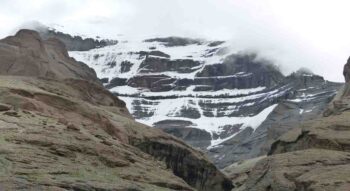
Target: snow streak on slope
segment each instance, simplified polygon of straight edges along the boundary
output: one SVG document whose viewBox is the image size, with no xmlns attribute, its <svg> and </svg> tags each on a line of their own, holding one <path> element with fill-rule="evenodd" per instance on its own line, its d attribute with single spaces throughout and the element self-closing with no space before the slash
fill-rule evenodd
<svg viewBox="0 0 350 191">
<path fill-rule="evenodd" d="M 211 133 L 219 134 L 223 132 L 223 126 L 230 125 L 241 124 L 240 130 L 238 132 L 223 139 L 219 138 L 215 140 L 213 139 L 209 148 L 211 148 L 223 142 L 232 138 L 241 131 L 248 127 L 255 129 L 261 124 L 277 105 L 277 103 L 265 109 L 256 115 L 252 116 L 231 117 L 227 116 L 220 117 L 216 116 L 210 117 L 205 116 L 202 106 L 201 108 L 199 103 L 207 101 L 215 101 L 212 99 L 189 98 L 185 98 L 167 99 L 157 100 L 147 108 L 144 110 L 148 112 L 153 112 L 152 116 L 148 118 L 137 119 L 137 121 L 151 126 L 160 121 L 169 120 L 190 121 L 194 125 L 188 126 L 204 130 Z M 178 117 L 177 115 L 179 111 L 184 108 L 193 108 L 201 114 L 200 118 L 195 119 L 191 119 L 186 117 Z M 142 101 L 142 98 L 124 97 L 119 97 L 125 102 L 132 113 L 134 109 L 133 101 Z M 224 99 L 216 99 L 215 102 L 230 102 L 230 100 Z M 234 110 L 238 111 L 240 107 L 232 108 L 231 107 L 230 112 Z"/>
<path fill-rule="evenodd" d="M 200 69 L 205 65 L 221 63 L 225 57 L 225 56 L 234 53 L 229 51 L 228 44 L 224 43 L 214 47 L 209 46 L 211 42 L 204 42 L 201 44 L 192 44 L 184 46 L 166 46 L 161 42 L 147 42 L 143 40 L 121 40 L 118 44 L 88 51 L 81 52 L 79 51 L 72 51 L 68 53 L 77 60 L 86 63 L 96 71 L 99 78 L 107 78 L 111 79 L 116 77 L 121 78 L 129 78 L 137 75 L 140 69 L 140 65 L 144 58 L 139 55 L 140 51 L 148 51 L 157 50 L 170 56 L 170 58 L 166 58 L 161 56 L 152 56 L 155 57 L 161 57 L 161 58 L 174 60 L 179 59 L 189 59 L 198 61 L 203 64 L 197 68 L 198 69 L 191 73 L 168 72 L 156 73 L 151 74 L 162 74 L 177 78 L 186 78 L 193 79 L 196 73 L 200 72 Z M 122 62 L 127 60 L 133 64 L 129 72 L 121 72 Z M 115 67 L 111 67 L 110 63 L 116 63 Z"/>
<path fill-rule="evenodd" d="M 99 78 L 107 78 L 111 80 L 115 78 L 126 80 L 126 84 L 115 86 L 109 90 L 126 102 L 127 107 L 136 120 L 150 126 L 155 126 L 161 122 L 178 121 L 187 123 L 186 127 L 201 129 L 210 133 L 212 138 L 209 149 L 233 137 L 243 130 L 248 127 L 255 129 L 262 123 L 275 106 L 274 100 L 284 95 L 289 89 L 285 86 L 269 88 L 256 85 L 248 81 L 245 82 L 252 85 L 245 89 L 231 89 L 223 88 L 216 90 L 200 90 L 214 85 L 216 81 L 221 80 L 220 83 L 225 83 L 233 79 L 242 79 L 241 81 L 237 80 L 237 84 L 254 77 L 252 73 L 248 72 L 225 73 L 226 76 L 217 75 L 202 77 L 197 77 L 198 73 L 202 72 L 205 66 L 216 64 L 222 64 L 226 58 L 234 52 L 229 51 L 228 43 L 203 41 L 183 45 L 171 46 L 163 41 L 127 40 L 119 40 L 119 44 L 83 52 L 75 51 L 68 53 L 74 58 L 87 64 L 95 70 Z M 210 81 L 214 84 L 202 85 L 183 85 L 181 89 L 176 89 L 156 91 L 143 87 L 138 86 L 149 76 L 156 76 L 167 75 L 162 80 L 184 80 Z M 181 60 L 191 60 L 190 64 L 183 66 L 189 68 L 189 72 L 179 69 L 169 68 L 158 70 L 170 61 L 180 61 L 175 64 L 182 64 Z M 152 57 L 157 58 L 154 62 L 147 63 L 149 68 L 143 68 L 145 59 Z M 136 85 L 127 82 L 135 79 L 135 77 L 140 77 Z M 129 70 L 124 70 L 123 65 L 126 61 L 130 66 Z"/>
<path fill-rule="evenodd" d="M 241 127 L 240 131 L 237 132 L 223 139 L 219 138 L 220 139 L 213 140 L 211 141 L 211 145 L 206 149 L 210 149 L 213 148 L 230 139 L 237 135 L 237 134 L 243 130 L 248 127 L 252 128 L 255 131 L 268 116 L 274 109 L 277 105 L 278 104 L 275 104 L 271 106 L 267 108 L 266 108 L 258 114 L 254 116 L 248 117 L 242 117 L 236 118 L 234 117 L 228 118 L 229 122 L 235 124 L 243 124 Z M 219 121 L 222 118 L 218 118 Z"/>
<path fill-rule="evenodd" d="M 266 89 L 265 87 L 260 87 L 248 89 L 225 89 L 214 91 L 194 91 L 194 90 L 196 86 L 190 86 L 185 89 L 187 90 L 181 91 L 177 91 L 173 90 L 164 92 L 152 92 L 146 89 L 136 88 L 135 88 L 128 86 L 116 86 L 118 87 L 111 88 L 110 91 L 119 95 L 128 96 L 149 97 L 147 98 L 154 97 L 168 97 L 176 95 L 176 96 L 181 97 L 209 97 L 230 96 L 239 96 L 248 95 L 254 93 L 260 92 Z"/>
<path fill-rule="evenodd" d="M 178 97 L 173 99 L 169 98 L 159 99 L 154 100 L 140 97 L 132 97 L 120 96 L 121 99 L 125 101 L 130 112 L 133 113 L 142 111 L 150 114 L 149 116 L 136 118 L 138 121 L 153 126 L 155 123 L 166 120 L 174 120 L 189 121 L 193 123 L 193 127 L 205 130 L 211 133 L 219 134 L 224 130 L 222 129 L 225 125 L 244 124 L 249 124 L 254 130 L 262 121 L 252 118 L 252 120 L 258 122 L 255 124 L 249 123 L 245 120 L 250 120 L 252 116 L 259 116 L 258 119 L 262 119 L 260 114 L 264 114 L 264 110 L 257 114 L 251 113 L 245 116 L 238 116 L 233 113 L 243 113 L 243 110 L 256 105 L 263 103 L 268 99 L 273 99 L 281 96 L 290 89 L 286 88 L 284 89 L 279 89 L 267 92 L 231 98 L 227 98 L 213 97 L 209 98 L 197 97 Z M 183 110 L 188 110 L 193 114 L 194 112 L 198 112 L 197 117 L 181 116 Z M 206 114 L 205 112 L 210 113 L 210 115 Z"/>
</svg>

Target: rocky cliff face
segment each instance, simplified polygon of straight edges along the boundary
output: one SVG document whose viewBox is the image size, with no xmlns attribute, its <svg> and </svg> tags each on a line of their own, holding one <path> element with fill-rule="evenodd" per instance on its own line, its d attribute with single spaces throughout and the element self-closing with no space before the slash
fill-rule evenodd
<svg viewBox="0 0 350 191">
<path fill-rule="evenodd" d="M 340 90 L 335 98 L 325 110 L 325 115 L 321 115 L 311 120 L 295 126 L 292 130 L 280 137 L 277 141 L 273 143 L 268 156 L 256 163 L 254 167 L 246 171 L 249 175 L 244 183 L 238 186 L 236 190 L 321 190 L 349 190 L 350 186 L 350 152 L 349 146 L 350 141 L 349 114 L 347 110 L 349 101 L 349 82 L 347 81 L 343 88 Z M 243 170 L 236 173 L 233 167 L 227 170 L 228 174 L 233 173 L 231 178 L 236 178 Z M 344 75 L 348 72 L 345 66 Z"/>
<path fill-rule="evenodd" d="M 42 77 L 56 79 L 77 78 L 97 82 L 97 79 L 95 71 L 84 64 L 79 63 L 69 56 L 63 43 L 56 39 L 42 40 L 37 32 L 29 30 L 20 30 L 16 35 L 0 40 L 0 54 L 1 58 L 0 63 L 0 75 L 12 75 L 29 76 Z"/>
<path fill-rule="evenodd" d="M 272 143 L 285 133 L 306 121 L 317 118 L 323 115 L 323 111 L 327 108 L 329 103 L 335 95 L 340 86 L 340 84 L 325 81 L 322 77 L 308 74 L 306 75 L 298 72 L 286 77 L 287 83 L 291 89 L 287 91 L 289 96 L 279 100 L 277 105 L 274 109 L 254 132 L 252 129 L 248 129 L 239 133 L 232 139 L 223 143 L 226 146 L 212 149 L 209 152 L 214 152 L 218 157 L 222 153 L 221 158 L 219 157 L 214 158 L 221 168 L 233 163 L 260 156 L 266 155 L 269 151 Z"/>
<path fill-rule="evenodd" d="M 58 39 L 64 43 L 69 51 L 85 51 L 90 50 L 95 48 L 99 48 L 111 45 L 117 44 L 119 42 L 115 40 L 103 39 L 96 38 L 98 39 L 88 38 L 83 38 L 79 36 L 73 36 L 51 29 L 44 29 L 46 30 L 41 30 L 42 32 L 40 33 L 41 37 L 45 39 L 54 38 Z"/>
<path fill-rule="evenodd" d="M 82 63 L 77 62 L 69 57 L 62 43 L 56 40 L 42 40 L 36 32 L 24 30 L 13 36 L 0 41 L 0 68 L 8 68 L 9 64 L 13 66 L 0 76 L 0 128 L 1 134 L 0 163 L 0 186 L 6 190 L 231 190 L 232 184 L 201 152 L 187 145 L 175 137 L 168 135 L 157 129 L 148 127 L 133 120 L 124 103 L 100 85 L 94 72 Z"/>
<path fill-rule="evenodd" d="M 210 41 L 177 37 L 142 39 L 143 40 L 123 39 L 116 45 L 88 51 L 73 51 L 68 53 L 75 58 L 86 63 L 95 69 L 99 78 L 104 78 L 106 87 L 124 101 L 131 113 L 138 121 L 160 129 L 184 140 L 188 143 L 207 152 L 216 165 L 222 168 L 235 162 L 267 154 L 272 142 L 297 124 L 320 115 L 342 84 L 329 82 L 305 69 L 296 72 L 288 76 L 284 76 L 274 64 L 260 57 L 256 54 L 233 51 L 228 42 L 218 41 Z"/>
</svg>

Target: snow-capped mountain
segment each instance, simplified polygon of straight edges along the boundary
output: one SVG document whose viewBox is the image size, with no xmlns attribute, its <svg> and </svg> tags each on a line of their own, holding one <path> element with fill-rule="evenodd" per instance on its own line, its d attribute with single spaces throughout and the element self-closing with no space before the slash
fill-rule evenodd
<svg viewBox="0 0 350 191">
<path fill-rule="evenodd" d="M 69 52 L 70 56 L 85 63 L 94 69 L 103 83 L 107 87 L 121 99 L 126 102 L 127 108 L 137 121 L 159 128 L 184 140 L 189 144 L 207 151 L 209 155 L 219 167 L 224 167 L 237 161 L 266 154 L 268 148 L 274 139 L 302 121 L 310 119 L 318 115 L 335 94 L 340 84 L 326 81 L 321 77 L 304 70 L 299 71 L 287 77 L 283 75 L 275 65 L 266 60 L 262 59 L 256 54 L 233 51 L 230 43 L 222 41 L 208 41 L 201 39 L 195 39 L 176 37 L 136 39 L 118 39 L 114 44 L 92 49 L 85 51 L 77 51 L 73 49 Z"/>
<path fill-rule="evenodd" d="M 83 52 L 79 51 L 70 52 L 71 56 L 95 69 L 100 78 L 108 78 L 107 87 L 127 103 L 128 108 L 138 121 L 149 125 L 168 129 L 169 126 L 177 126 L 193 128 L 204 130 L 209 138 L 193 142 L 194 145 L 205 148 L 213 148 L 248 127 L 255 129 L 259 126 L 276 105 L 272 104 L 267 98 L 279 97 L 285 94 L 289 88 L 285 86 L 279 87 L 274 86 L 282 76 L 273 66 L 257 59 L 256 55 L 232 54 L 225 42 L 211 42 L 199 40 L 174 37 L 166 38 L 147 39 L 140 41 L 122 41 L 115 45 Z M 232 68 L 230 63 L 237 63 L 238 68 Z M 256 103 L 262 103 L 261 107 L 256 107 Z"/>
</svg>

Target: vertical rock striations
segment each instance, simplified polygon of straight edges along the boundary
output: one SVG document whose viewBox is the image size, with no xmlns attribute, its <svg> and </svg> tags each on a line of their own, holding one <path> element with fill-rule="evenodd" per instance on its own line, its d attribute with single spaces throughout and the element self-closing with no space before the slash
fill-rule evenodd
<svg viewBox="0 0 350 191">
<path fill-rule="evenodd" d="M 196 151 L 191 151 L 187 148 L 179 147 L 172 144 L 169 144 L 163 141 L 155 140 L 150 140 L 134 145 L 139 148 L 143 151 L 154 156 L 157 160 L 164 161 L 168 168 L 172 169 L 173 173 L 178 176 L 183 178 L 188 184 L 195 188 L 199 190 L 204 190 L 208 191 L 215 190 L 232 190 L 231 181 L 225 178 L 222 173 L 218 171 L 214 165 L 210 162 L 202 155 Z M 198 158 L 202 158 L 199 161 Z"/>
</svg>

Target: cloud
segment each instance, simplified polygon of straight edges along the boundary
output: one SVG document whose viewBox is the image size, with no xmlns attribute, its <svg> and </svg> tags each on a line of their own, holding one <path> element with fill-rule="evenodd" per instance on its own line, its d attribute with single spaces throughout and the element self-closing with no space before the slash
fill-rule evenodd
<svg viewBox="0 0 350 191">
<path fill-rule="evenodd" d="M 70 33 L 94 36 L 98 35 L 104 37 L 119 38 L 118 33 L 130 38 L 156 36 L 168 36 L 172 35 L 221 40 L 229 40 L 235 49 L 239 50 L 258 51 L 262 56 L 272 60 L 281 67 L 285 74 L 303 67 L 310 68 L 314 73 L 322 75 L 330 80 L 343 81 L 342 72 L 342 67 L 350 53 L 350 28 L 347 24 L 350 13 L 347 9 L 350 5 L 350 1 L 342 0 L 335 1 L 303 0 L 263 0 L 259 1 L 253 0 L 149 0 L 33 0 L 24 1 L 19 0 L 0 0 L 0 36 L 3 37 L 14 32 L 13 30 L 24 23 L 35 20 L 45 24 L 63 26 L 62 30 Z"/>
</svg>

